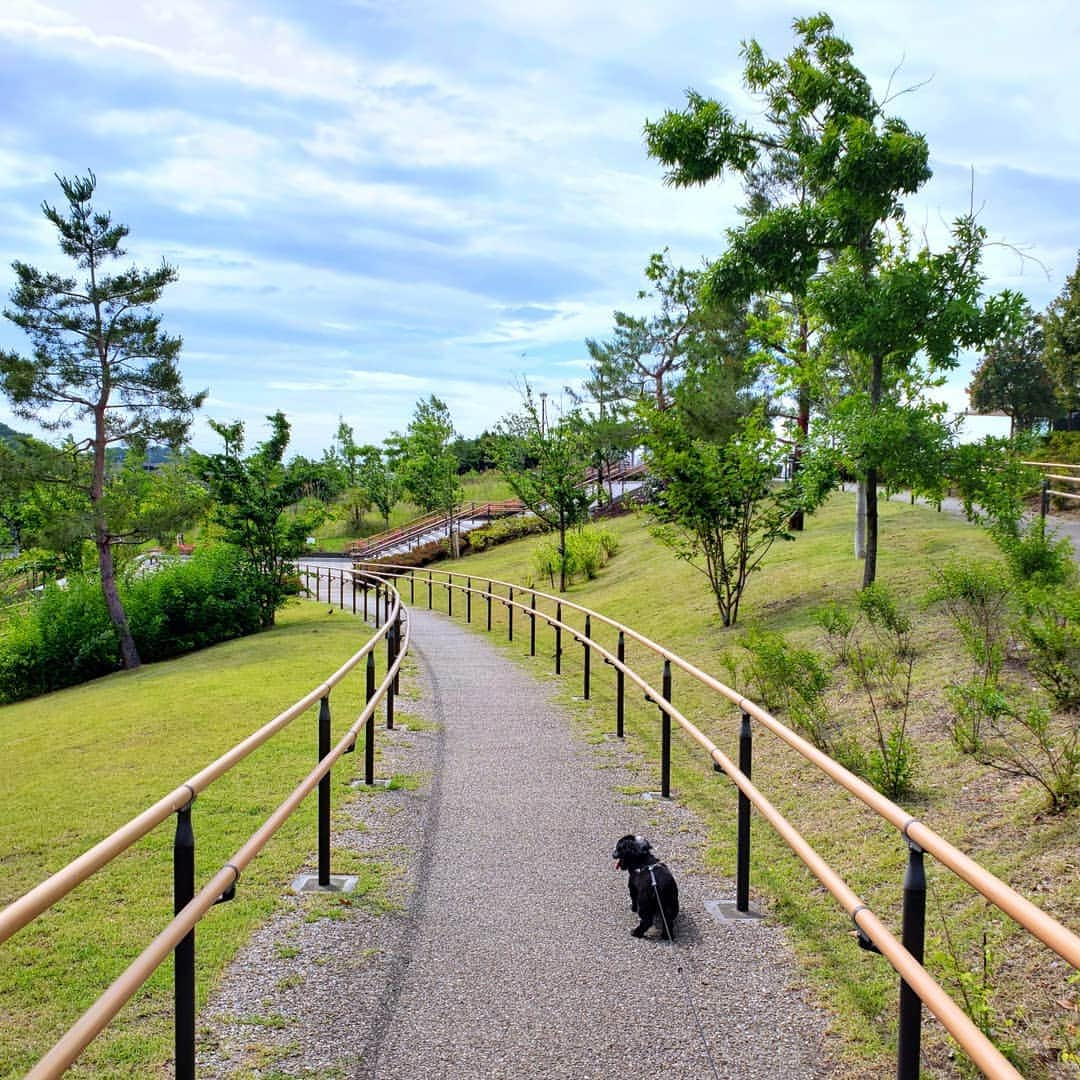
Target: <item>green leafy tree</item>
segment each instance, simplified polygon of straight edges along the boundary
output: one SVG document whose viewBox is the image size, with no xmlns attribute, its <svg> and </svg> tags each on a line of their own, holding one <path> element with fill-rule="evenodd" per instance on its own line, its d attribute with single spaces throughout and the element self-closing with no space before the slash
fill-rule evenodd
<svg viewBox="0 0 1080 1080">
<path fill-rule="evenodd" d="M 402 488 L 424 512 L 446 514 L 448 523 L 448 535 L 456 547 L 454 512 L 462 497 L 462 490 L 458 477 L 458 460 L 453 450 L 454 429 L 448 406 L 434 395 L 417 403 L 412 419 L 404 435 L 387 441 Z"/>
<path fill-rule="evenodd" d="M 284 456 L 290 437 L 290 426 L 280 410 L 268 418 L 272 431 L 270 437 L 244 458 L 244 425 L 239 421 L 229 424 L 210 421 L 211 428 L 224 439 L 225 451 L 211 455 L 194 455 L 193 465 L 203 479 L 213 499 L 211 515 L 224 540 L 242 551 L 246 564 L 259 581 L 259 601 L 263 627 L 273 626 L 276 613 L 292 592 L 291 581 L 295 557 L 304 551 L 307 537 L 325 517 L 325 508 L 318 505 L 297 509 L 309 478 L 304 469 L 285 464 Z"/>
<path fill-rule="evenodd" d="M 500 439 L 497 451 L 500 469 L 516 495 L 530 511 L 558 532 L 559 592 L 566 591 L 568 562 L 567 532 L 587 520 L 590 501 L 586 480 L 590 451 L 580 418 L 575 414 L 558 418 L 555 423 L 546 423 L 538 410 L 530 387 L 525 384 L 522 410 L 503 419 L 499 425 Z"/>
<path fill-rule="evenodd" d="M 1044 339 L 1043 362 L 1055 383 L 1058 404 L 1063 412 L 1070 413 L 1080 410 L 1080 258 L 1077 267 L 1067 279 L 1062 291 L 1049 306 L 1041 320 Z"/>
<path fill-rule="evenodd" d="M 740 421 L 736 432 L 722 443 L 693 436 L 678 409 L 662 411 L 649 407 L 646 443 L 651 473 L 660 488 L 648 510 L 660 524 L 656 535 L 708 578 L 724 627 L 736 625 L 741 601 L 750 578 L 776 540 L 793 539 L 787 526 L 794 509 L 811 510 L 819 503 L 827 482 L 811 487 L 812 470 L 803 470 L 797 481 L 783 485 L 774 481 L 786 452 L 761 409 Z"/>
<path fill-rule="evenodd" d="M 76 468 L 71 481 L 85 491 L 89 503 L 102 592 L 118 639 L 123 666 L 134 669 L 140 661 L 116 585 L 114 547 L 122 538 L 110 517 L 106 452 L 110 446 L 144 447 L 151 442 L 181 446 L 206 393 L 186 394 L 177 363 L 182 339 L 164 333 L 154 307 L 166 286 L 176 280 L 176 270 L 165 262 L 154 271 L 132 267 L 115 274 L 105 272 L 109 262 L 125 256 L 121 243 L 129 230 L 91 206 L 97 180 L 92 172 L 85 178 L 57 178 L 67 203 L 65 213 L 45 202 L 42 212 L 58 232 L 61 251 L 74 262 L 84 279 L 43 271 L 18 261 L 13 264 L 17 283 L 5 316 L 27 333 L 33 345 L 31 356 L 0 351 L 0 384 L 17 415 L 33 419 L 48 429 L 68 429 L 85 420 L 90 433 L 70 444 L 73 452 L 90 460 L 88 476 Z"/>
<path fill-rule="evenodd" d="M 1055 383 L 1043 362 L 1043 334 L 1034 312 L 1025 303 L 1021 317 L 1021 325 L 1000 335 L 989 345 L 974 372 L 968 391 L 971 407 L 977 412 L 1003 412 L 1010 417 L 1010 438 L 1018 431 L 1028 431 L 1042 420 L 1055 416 L 1058 412 Z"/>
<path fill-rule="evenodd" d="M 399 497 L 400 485 L 389 460 L 378 447 L 368 444 L 361 447 L 357 475 L 357 480 L 367 499 L 376 507 L 383 518 L 385 528 L 389 528 L 390 515 Z"/>
<path fill-rule="evenodd" d="M 1019 301 L 1010 294 L 981 303 L 978 264 L 986 234 L 970 214 L 954 222 L 953 241 L 944 254 L 893 248 L 885 239 L 885 228 L 902 231 L 904 197 L 918 190 L 930 176 L 927 141 L 896 117 L 887 115 L 852 59 L 852 47 L 834 33 L 832 19 L 823 14 L 794 21 L 798 44 L 784 60 L 771 60 L 756 41 L 743 45 L 746 87 L 761 100 L 767 128 L 755 129 L 718 102 L 689 91 L 687 108 L 645 126 L 650 153 L 668 167 L 667 181 L 679 187 L 702 184 L 731 172 L 744 177 L 781 157 L 805 197 L 766 210 L 728 233 L 728 249 L 706 272 L 701 286 L 707 302 L 729 301 L 777 291 L 806 299 L 806 313 L 817 320 L 827 344 L 825 355 L 843 358 L 851 412 L 863 427 L 892 406 L 920 400 L 915 382 L 921 370 L 930 386 L 937 372 L 955 367 L 960 347 L 977 347 L 998 334 Z M 882 462 L 850 454 L 864 485 L 867 534 L 863 586 L 875 581 L 878 549 L 877 489 Z M 862 446 L 882 446 L 882 440 L 862 438 Z"/>
</svg>

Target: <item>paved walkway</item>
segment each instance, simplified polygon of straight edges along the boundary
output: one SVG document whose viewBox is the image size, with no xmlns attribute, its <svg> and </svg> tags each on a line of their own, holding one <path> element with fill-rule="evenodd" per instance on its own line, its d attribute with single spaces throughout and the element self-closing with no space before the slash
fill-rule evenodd
<svg viewBox="0 0 1080 1080">
<path fill-rule="evenodd" d="M 333 1075 L 410 1080 L 534 1077 L 810 1078 L 823 1075 L 824 1018 L 806 1003 L 781 930 L 762 922 L 717 923 L 705 910 L 704 900 L 732 895 L 731 885 L 692 870 L 700 861 L 698 825 L 676 804 L 660 804 L 618 792 L 634 784 L 624 747 L 586 744 L 551 698 L 555 690 L 512 663 L 485 637 L 424 609 L 410 614 L 420 699 L 399 701 L 399 709 L 437 724 L 437 733 L 381 733 L 385 769 L 430 770 L 430 779 L 415 791 L 388 791 L 357 799 L 353 810 L 363 821 L 352 839 L 371 856 L 393 857 L 402 864 L 402 910 L 379 915 L 357 911 L 349 919 L 304 922 L 302 899 L 259 933 L 200 1022 L 213 1032 L 202 1075 L 227 1075 L 251 1066 L 251 1027 L 235 1021 L 253 1007 L 284 1019 L 258 1032 L 258 1043 L 279 1076 L 325 1075 L 312 1069 L 341 1070 Z M 616 839 L 626 832 L 644 832 L 679 879 L 683 911 L 677 945 L 633 938 L 625 875 L 615 872 L 610 855 Z M 281 985 L 318 979 L 317 994 Z"/>
</svg>

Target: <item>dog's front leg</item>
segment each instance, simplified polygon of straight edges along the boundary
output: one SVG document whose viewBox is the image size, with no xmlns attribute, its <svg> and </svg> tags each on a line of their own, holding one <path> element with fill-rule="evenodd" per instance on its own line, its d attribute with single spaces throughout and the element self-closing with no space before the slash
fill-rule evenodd
<svg viewBox="0 0 1080 1080">
<path fill-rule="evenodd" d="M 633 877 L 631 874 L 628 883 L 630 898 L 630 908 L 632 912 L 637 912 L 638 908 L 637 901 L 637 897 Z"/>
</svg>

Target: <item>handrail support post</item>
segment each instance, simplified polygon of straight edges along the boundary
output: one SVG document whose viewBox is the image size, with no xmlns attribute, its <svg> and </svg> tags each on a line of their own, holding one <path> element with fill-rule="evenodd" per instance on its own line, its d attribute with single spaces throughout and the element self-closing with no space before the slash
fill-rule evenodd
<svg viewBox="0 0 1080 1080">
<path fill-rule="evenodd" d="M 671 718 L 668 712 L 661 709 L 662 728 L 661 751 L 661 794 L 663 798 L 670 798 L 670 767 L 671 745 Z M 662 680 L 662 695 L 665 702 L 671 703 L 671 663 L 670 659 L 665 659 Z"/>
<path fill-rule="evenodd" d="M 902 944 L 921 965 L 924 955 L 926 898 L 926 879 L 922 848 L 908 838 L 909 852 L 903 887 Z M 922 1016 L 922 1000 L 905 981 L 901 980 L 897 1061 L 897 1080 L 918 1080 L 920 1056 Z"/>
<path fill-rule="evenodd" d="M 737 827 L 736 904 L 736 910 L 745 914 L 749 909 L 749 883 L 751 850 L 750 815 L 751 807 L 750 800 L 740 788 L 738 794 Z M 752 731 L 749 713 L 742 711 L 739 738 L 739 770 L 749 779 L 752 773 Z"/>
<path fill-rule="evenodd" d="M 178 1080 L 195 1080 L 195 931 L 194 926 L 174 948 L 174 1037 L 175 1075 Z M 177 811 L 173 861 L 174 891 L 174 915 L 178 914 L 193 899 L 195 892 L 195 846 L 191 815 L 192 801 Z"/>
<path fill-rule="evenodd" d="M 330 835 L 331 779 L 328 772 L 319 780 L 318 797 L 318 884 L 322 889 L 330 886 Z M 318 722 L 318 759 L 320 763 L 331 751 L 331 714 L 328 694 L 321 698 L 320 702 Z"/>
</svg>

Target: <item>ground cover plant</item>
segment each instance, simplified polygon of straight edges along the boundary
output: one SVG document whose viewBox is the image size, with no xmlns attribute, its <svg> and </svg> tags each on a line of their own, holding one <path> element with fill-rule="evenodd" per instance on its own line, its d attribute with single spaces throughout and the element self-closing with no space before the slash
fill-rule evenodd
<svg viewBox="0 0 1080 1080">
<path fill-rule="evenodd" d="M 922 606 L 938 565 L 963 557 L 993 559 L 999 551 L 982 529 L 922 506 L 883 501 L 878 509 L 895 542 L 879 563 L 878 578 L 911 620 L 913 659 L 905 735 L 917 750 L 918 764 L 901 805 L 1069 927 L 1080 926 L 1078 811 L 1051 813 L 1038 783 L 1001 773 L 960 752 L 952 738 L 953 713 L 944 689 L 966 673 L 963 638 L 943 610 Z M 1077 1047 L 1077 986 L 1067 966 L 930 859 L 927 960 L 932 971 L 1029 1077 L 1074 1076 Z M 752 902 L 785 921 L 806 973 L 835 1020 L 845 1078 L 880 1076 L 894 1068 L 898 979 L 885 960 L 855 947 L 850 920 L 755 814 L 753 828 Z M 643 518 L 630 516 L 610 522 L 621 552 L 596 578 L 572 585 L 566 597 L 620 620 L 720 678 L 742 631 L 722 628 L 711 596 L 696 573 L 651 538 Z M 755 737 L 754 781 L 897 934 L 906 850 L 897 832 L 828 783 L 799 757 L 759 730 Z M 811 519 L 798 543 L 774 548 L 746 605 L 744 629 L 781 635 L 797 650 L 819 648 L 823 631 L 814 614 L 830 601 L 855 607 L 850 537 L 855 498 L 839 492 Z M 676 733 L 671 782 L 676 799 L 699 811 L 711 837 L 706 860 L 726 876 L 734 873 L 736 790 Z M 737 749 L 738 715 L 734 707 L 706 693 L 675 671 L 673 702 L 730 755 Z M 626 694 L 627 745 L 640 754 L 642 791 L 657 789 L 659 773 L 659 722 L 656 707 Z M 538 539 L 530 538 L 466 559 L 458 569 L 475 577 L 527 583 Z M 494 604 L 492 639 L 546 678 L 553 672 L 553 633 L 539 622 L 536 659 L 530 659 L 527 622 L 519 616 L 512 645 L 507 643 L 505 608 Z M 593 659 L 590 703 L 575 703 L 592 738 L 614 731 L 613 678 Z M 830 716 L 876 745 L 877 737 L 866 701 L 843 679 L 835 679 L 829 698 Z M 972 1073 L 933 1018 L 924 1023 L 925 1076 L 958 1076 Z M 561 695 L 569 704 L 581 695 L 582 649 L 564 633 Z M 660 660 L 629 644 L 627 657 L 660 689 Z M 593 635 L 614 653 L 613 633 L 593 623 Z M 474 608 L 474 630 L 485 626 Z"/>
<path fill-rule="evenodd" d="M 363 644 L 366 635 L 359 621 L 329 617 L 324 605 L 296 603 L 281 613 L 277 628 L 164 663 L 151 665 L 0 709 L 0 806 L 0 842 L 4 871 L 0 879 L 0 906 L 5 905 L 157 800 L 319 683 Z M 171 918 L 171 852 L 173 827 L 170 820 L 3 945 L 0 984 L 0 1076 L 22 1076 Z M 224 863 L 315 764 L 317 709 L 311 710 L 198 797 L 193 813 L 199 886 Z M 317 833 L 315 799 L 310 797 L 244 873 L 237 901 L 215 907 L 197 929 L 198 1000 L 202 1003 L 225 965 L 252 930 L 273 911 L 287 882 L 303 867 L 312 865 Z M 172 1054 L 171 965 L 167 962 L 75 1065 L 72 1076 L 158 1076 Z M 365 679 L 362 670 L 331 695 L 335 739 L 362 709 Z M 362 878 L 354 904 L 380 903 L 380 864 L 349 865 Z M 363 759 L 360 751 L 333 772 L 333 805 L 339 808 Z"/>
</svg>

